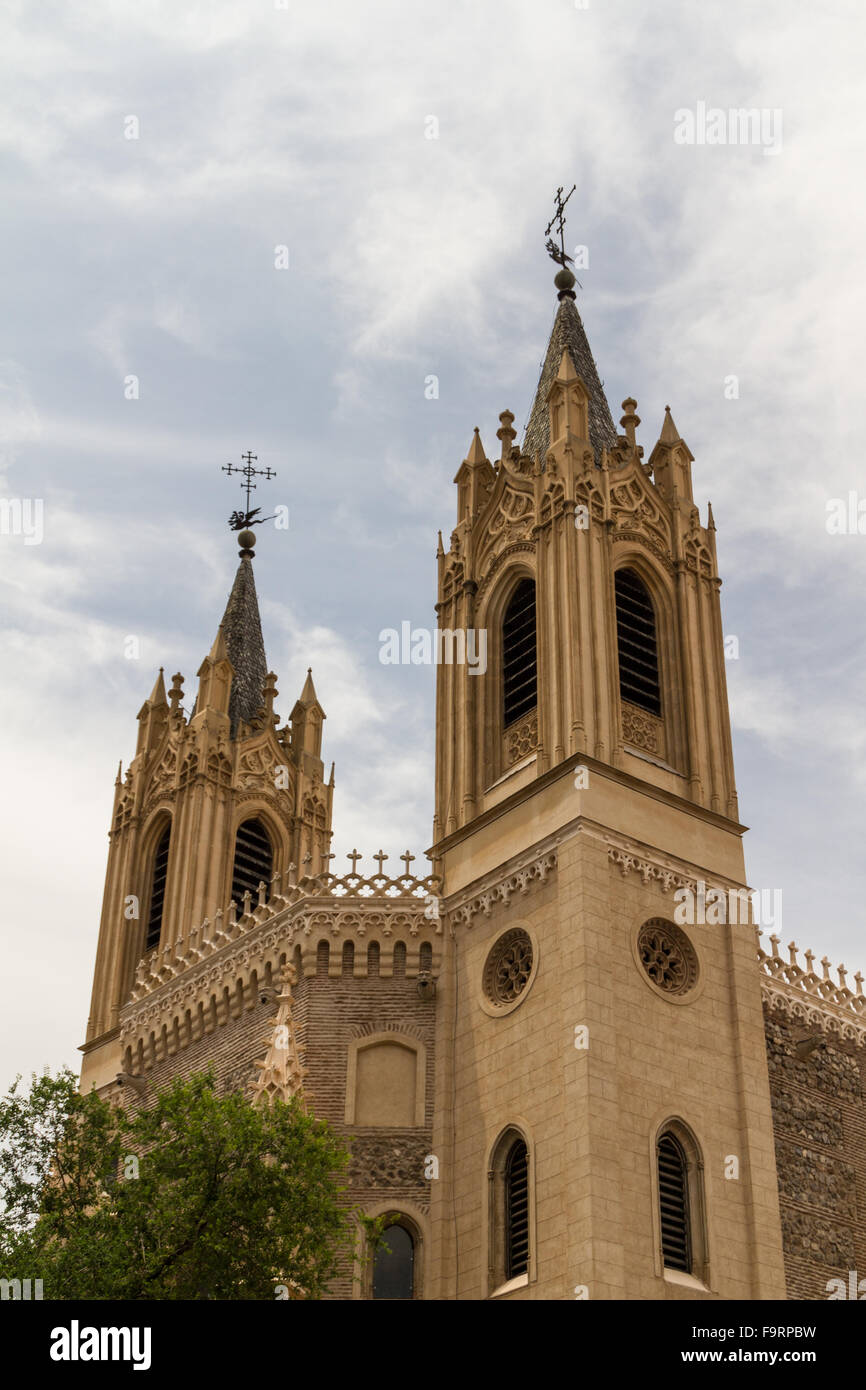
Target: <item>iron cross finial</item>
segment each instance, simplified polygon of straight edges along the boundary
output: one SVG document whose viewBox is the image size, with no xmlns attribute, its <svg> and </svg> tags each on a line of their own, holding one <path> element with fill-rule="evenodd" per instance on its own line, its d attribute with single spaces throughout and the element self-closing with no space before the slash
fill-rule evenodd
<svg viewBox="0 0 866 1390">
<path fill-rule="evenodd" d="M 545 233 L 548 237 L 546 248 L 550 257 L 564 268 L 573 258 L 566 254 L 564 244 L 564 227 L 565 223 L 564 210 L 567 203 L 576 189 L 576 183 L 563 200 L 563 189 L 561 185 L 556 191 L 556 211 L 547 226 Z M 558 248 L 550 234 L 554 226 L 559 234 L 560 245 Z"/>
<path fill-rule="evenodd" d="M 250 492 L 256 489 L 256 485 L 252 480 L 256 475 L 269 479 L 277 476 L 276 472 L 268 468 L 259 471 L 252 466 L 257 460 L 257 456 L 248 451 L 240 456 L 244 466 L 223 465 L 221 471 L 225 471 L 228 475 L 239 474 L 244 475 L 244 480 L 240 485 L 246 494 L 246 511 L 234 511 L 228 523 L 232 530 L 239 531 L 256 524 L 260 524 L 272 518 L 256 518 L 261 508 L 250 509 Z"/>
</svg>

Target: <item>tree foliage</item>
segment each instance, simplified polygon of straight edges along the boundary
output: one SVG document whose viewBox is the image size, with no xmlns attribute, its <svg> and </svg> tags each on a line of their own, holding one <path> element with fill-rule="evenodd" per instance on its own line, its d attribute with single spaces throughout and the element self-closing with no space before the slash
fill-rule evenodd
<svg viewBox="0 0 866 1390">
<path fill-rule="evenodd" d="M 348 1159 L 347 1149 L 326 1123 L 307 1115 L 296 1101 L 259 1108 L 240 1093 L 217 1095 L 212 1071 L 174 1082 L 134 1115 L 92 1093 L 80 1096 L 73 1073 L 33 1077 L 29 1095 L 20 1094 L 18 1081 L 0 1103 L 0 1273 L 4 1278 L 42 1278 L 45 1299 L 272 1299 L 276 1296 L 319 1298 L 326 1290 L 350 1239 L 350 1213 L 340 1203 L 340 1180 Z"/>
</svg>

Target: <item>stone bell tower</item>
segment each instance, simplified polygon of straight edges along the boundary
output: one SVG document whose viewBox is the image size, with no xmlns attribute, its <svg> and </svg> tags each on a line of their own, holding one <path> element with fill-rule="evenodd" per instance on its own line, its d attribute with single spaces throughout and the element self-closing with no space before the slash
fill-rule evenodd
<svg viewBox="0 0 866 1390">
<path fill-rule="evenodd" d="M 90 1015 L 83 1049 L 82 1089 L 109 1084 L 121 1070 L 120 1013 L 144 958 L 153 972 L 192 928 L 224 916 L 233 900 L 238 915 L 268 898 L 271 880 L 291 870 L 314 876 L 328 869 L 334 780 L 325 781 L 321 754 L 323 715 L 310 672 L 288 723 L 281 727 L 274 711 L 277 678 L 267 667 L 252 565 L 256 535 L 246 529 L 239 534 L 240 562 L 216 638 L 198 671 L 198 691 L 189 715 L 183 710 L 183 675 L 175 674 L 167 696 L 162 671 L 138 715 L 139 729 L 135 757 L 116 783 Z"/>
<path fill-rule="evenodd" d="M 747 918 L 718 925 L 682 922 L 677 907 L 713 886 L 743 906 L 745 871 L 733 768 L 713 517 L 702 523 L 692 492 L 692 455 L 667 409 L 658 439 L 645 460 L 635 400 L 627 398 L 617 432 L 576 304 L 573 274 L 565 267 L 555 276 L 559 302 L 522 447 L 509 410 L 500 416 L 498 457 L 488 458 L 477 428 L 457 475 L 457 525 L 438 553 L 438 624 L 443 633 L 486 633 L 486 666 L 445 659 L 437 670 L 434 871 L 442 877 L 446 951 L 438 995 L 435 1151 L 442 1166 L 431 1200 L 439 1298 L 768 1298 L 785 1296 L 772 1131 L 754 931 Z"/>
</svg>

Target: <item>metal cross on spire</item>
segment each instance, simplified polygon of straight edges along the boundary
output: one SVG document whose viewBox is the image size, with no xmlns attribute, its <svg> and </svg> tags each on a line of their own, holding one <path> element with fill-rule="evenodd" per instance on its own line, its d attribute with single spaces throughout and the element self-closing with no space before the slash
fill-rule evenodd
<svg viewBox="0 0 866 1390">
<path fill-rule="evenodd" d="M 256 475 L 269 479 L 277 476 L 276 472 L 268 467 L 264 470 L 256 470 L 252 464 L 257 461 L 257 456 L 248 451 L 240 456 L 244 466 L 223 465 L 221 471 L 225 471 L 228 475 L 242 474 L 245 480 L 239 485 L 246 494 L 246 512 L 234 511 L 229 521 L 230 529 L 238 531 L 255 524 L 260 524 L 272 518 L 256 518 L 261 508 L 250 509 L 250 494 L 257 486 L 252 480 Z"/>
<path fill-rule="evenodd" d="M 556 211 L 547 226 L 545 232 L 547 236 L 546 249 L 550 257 L 565 269 L 567 262 L 574 260 L 565 252 L 564 241 L 564 227 L 565 223 L 564 208 L 576 188 L 576 183 L 563 200 L 563 189 L 561 185 L 556 191 Z M 550 233 L 555 226 L 560 238 L 560 245 L 558 248 Z"/>
</svg>

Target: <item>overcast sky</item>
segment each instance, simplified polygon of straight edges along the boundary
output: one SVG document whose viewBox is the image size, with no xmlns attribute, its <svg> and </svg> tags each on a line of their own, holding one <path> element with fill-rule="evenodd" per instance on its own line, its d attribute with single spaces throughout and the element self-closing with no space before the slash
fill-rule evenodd
<svg viewBox="0 0 866 1390">
<path fill-rule="evenodd" d="M 269 664 L 279 675 L 278 713 L 288 715 L 310 664 L 326 714 L 324 759 L 336 761 L 335 849 L 423 853 L 431 841 L 434 671 L 378 663 L 380 629 L 434 622 L 436 530 L 455 524 L 454 476 L 477 423 L 489 455 L 503 408 L 525 424 L 556 304 L 543 235 L 556 185 L 576 183 L 566 244 L 589 248 L 578 302 L 616 420 L 626 395 L 636 396 L 647 458 L 668 404 L 693 454 L 696 501 L 715 506 L 725 631 L 740 642 L 728 674 L 749 883 L 784 892 L 782 938 L 862 970 L 866 753 L 863 719 L 865 534 L 827 534 L 827 499 L 866 495 L 860 415 L 864 353 L 864 11 L 859 3 L 673 3 L 483 0 L 479 3 L 275 5 L 274 1 L 27 4 L 10 2 L 0 16 L 0 165 L 3 194 L 0 330 L 0 496 L 44 500 L 43 543 L 0 535 L 4 1005 L 0 1022 L 0 1086 L 43 1065 L 77 1064 L 87 1018 L 116 765 L 135 753 L 136 715 L 160 667 L 185 673 L 188 707 L 235 572 L 237 548 L 224 523 L 242 494 L 219 467 L 249 448 L 278 475 L 255 499 L 290 507 L 290 529 L 261 535 L 256 570 Z M 766 137 L 754 143 L 677 143 L 678 111 L 764 109 Z M 439 377 L 438 400 L 424 396 L 429 375 Z"/>
</svg>

